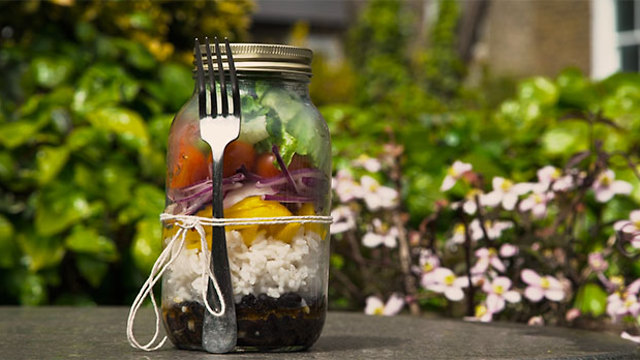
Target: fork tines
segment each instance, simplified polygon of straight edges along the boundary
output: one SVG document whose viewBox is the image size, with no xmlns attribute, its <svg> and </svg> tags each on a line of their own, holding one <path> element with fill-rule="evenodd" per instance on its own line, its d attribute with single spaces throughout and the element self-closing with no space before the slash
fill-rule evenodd
<svg viewBox="0 0 640 360">
<path fill-rule="evenodd" d="M 199 113 L 201 119 L 207 116 L 206 105 L 206 87 L 203 60 L 198 38 L 195 39 L 196 64 L 197 70 L 196 75 L 196 79 L 198 86 L 198 93 Z M 240 98 L 235 66 L 229 42 L 225 37 L 225 51 L 232 91 L 233 111 L 233 115 L 240 118 Z M 209 38 L 205 36 L 206 52 L 206 56 L 210 94 L 210 100 L 211 116 L 218 116 L 218 111 L 216 93 L 216 83 L 214 73 L 213 60 Z M 220 91 L 221 95 L 221 116 L 225 117 L 229 115 L 229 105 L 228 103 L 226 82 L 219 41 L 214 37 Z"/>
</svg>

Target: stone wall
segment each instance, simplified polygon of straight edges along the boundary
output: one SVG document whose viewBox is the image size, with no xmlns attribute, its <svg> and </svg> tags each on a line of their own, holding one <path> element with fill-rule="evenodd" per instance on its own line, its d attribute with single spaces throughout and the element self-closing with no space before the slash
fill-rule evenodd
<svg viewBox="0 0 640 360">
<path fill-rule="evenodd" d="M 519 77 L 534 75 L 555 76 L 563 69 L 569 66 L 579 67 L 587 75 L 590 71 L 590 0 L 491 0 L 481 32 L 479 41 L 475 47 L 474 54 L 475 62 L 488 65 L 494 75 L 509 75 Z"/>
</svg>

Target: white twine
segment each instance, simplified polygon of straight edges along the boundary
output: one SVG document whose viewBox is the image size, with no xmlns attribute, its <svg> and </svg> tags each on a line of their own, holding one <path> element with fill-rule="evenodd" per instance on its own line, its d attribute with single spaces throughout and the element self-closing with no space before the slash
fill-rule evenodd
<svg viewBox="0 0 640 360">
<path fill-rule="evenodd" d="M 130 309 L 127 321 L 127 339 L 132 347 L 149 352 L 161 348 L 167 340 L 167 336 L 154 346 L 160 333 L 161 319 L 155 297 L 152 290 L 155 285 L 161 278 L 164 273 L 179 256 L 186 240 L 187 231 L 195 229 L 200 236 L 201 248 L 206 260 L 202 262 L 202 282 L 212 281 L 217 296 L 220 302 L 220 310 L 214 311 L 210 306 L 206 292 L 207 286 L 202 287 L 202 295 L 207 311 L 215 316 L 221 316 L 226 311 L 226 304 L 223 298 L 218 282 L 210 268 L 210 253 L 203 226 L 227 226 L 277 224 L 300 223 L 308 223 L 331 224 L 333 220 L 331 216 L 319 216 L 315 215 L 301 216 L 265 217 L 243 218 L 210 218 L 191 215 L 177 215 L 164 213 L 160 215 L 160 220 L 164 222 L 173 220 L 179 228 L 177 232 L 167 244 L 154 264 L 149 276 L 141 288 Z M 150 297 L 156 319 L 155 332 L 149 343 L 141 344 L 136 340 L 133 330 L 136 315 L 146 296 Z"/>
</svg>

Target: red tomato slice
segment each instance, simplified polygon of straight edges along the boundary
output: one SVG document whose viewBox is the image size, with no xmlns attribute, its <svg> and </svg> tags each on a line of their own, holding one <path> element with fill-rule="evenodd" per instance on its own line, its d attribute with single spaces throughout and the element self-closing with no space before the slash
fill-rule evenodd
<svg viewBox="0 0 640 360">
<path fill-rule="evenodd" d="M 223 176 L 226 177 L 231 176 L 236 173 L 236 171 L 244 165 L 249 171 L 253 171 L 253 166 L 255 159 L 255 150 L 251 144 L 241 141 L 236 140 L 227 146 L 224 153 L 223 164 Z"/>
<path fill-rule="evenodd" d="M 196 147 L 185 140 L 181 140 L 179 144 L 177 158 L 170 177 L 170 188 L 182 188 L 203 180 L 207 178 L 209 174 L 208 165 L 204 154 Z"/>
<path fill-rule="evenodd" d="M 278 176 L 281 172 L 274 164 L 276 160 L 274 153 L 263 153 L 256 159 L 255 166 L 255 171 L 259 176 L 267 178 Z"/>
</svg>

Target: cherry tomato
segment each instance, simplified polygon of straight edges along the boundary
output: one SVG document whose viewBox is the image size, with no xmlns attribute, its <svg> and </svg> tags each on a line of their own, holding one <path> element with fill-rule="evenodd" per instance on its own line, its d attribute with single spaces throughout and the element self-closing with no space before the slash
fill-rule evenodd
<svg viewBox="0 0 640 360">
<path fill-rule="evenodd" d="M 208 167 L 205 156 L 203 154 L 198 148 L 183 140 L 179 142 L 177 159 L 175 159 L 173 170 L 170 179 L 170 188 L 180 188 L 188 186 L 202 180 L 206 179 L 209 174 Z"/>
<path fill-rule="evenodd" d="M 312 167 L 310 159 L 305 155 L 294 154 L 288 168 L 289 171 L 298 170 Z"/>
<path fill-rule="evenodd" d="M 236 173 L 236 171 L 244 165 L 248 170 L 252 171 L 255 158 L 255 151 L 252 145 L 241 141 L 236 140 L 227 146 L 224 153 L 223 164 L 223 176 L 226 177 L 231 176 Z"/>
<path fill-rule="evenodd" d="M 259 176 L 267 178 L 274 177 L 280 175 L 280 171 L 274 164 L 276 160 L 275 155 L 271 153 L 263 153 L 256 159 L 255 166 L 255 171 Z"/>
</svg>

